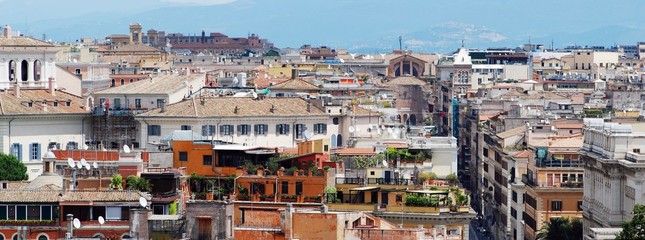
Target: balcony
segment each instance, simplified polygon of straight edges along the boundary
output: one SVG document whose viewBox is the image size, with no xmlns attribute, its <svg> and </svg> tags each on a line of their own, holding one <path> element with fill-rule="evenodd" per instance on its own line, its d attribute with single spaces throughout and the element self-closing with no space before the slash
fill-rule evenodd
<svg viewBox="0 0 645 240">
<path fill-rule="evenodd" d="M 390 179 L 382 178 L 343 178 L 340 177 L 336 178 L 336 184 L 348 184 L 361 185 L 365 183 L 369 185 L 375 184 L 382 185 L 410 185 L 414 183 L 413 180 L 409 179 L 404 179 L 388 178 Z"/>
<path fill-rule="evenodd" d="M 627 152 L 625 158 L 628 161 L 635 163 L 645 163 L 645 154 L 638 153 L 632 152 Z"/>
</svg>

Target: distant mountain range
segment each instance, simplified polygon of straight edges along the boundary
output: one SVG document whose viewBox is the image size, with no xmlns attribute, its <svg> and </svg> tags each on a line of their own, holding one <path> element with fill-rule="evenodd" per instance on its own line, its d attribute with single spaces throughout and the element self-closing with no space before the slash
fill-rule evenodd
<svg viewBox="0 0 645 240">
<path fill-rule="evenodd" d="M 581 45 L 600 45 L 609 47 L 614 44 L 633 45 L 640 40 L 645 41 L 645 32 L 643 27 L 633 27 L 618 25 L 602 27 L 590 31 L 580 32 L 573 31 L 537 36 L 532 36 L 519 32 L 508 32 L 470 23 L 450 21 L 426 24 L 407 25 L 401 28 L 382 20 L 377 16 L 368 15 L 358 18 L 341 14 L 333 15 L 325 14 L 334 11 L 333 7 L 323 5 L 316 11 L 282 11 L 269 3 L 259 2 L 247 3 L 211 6 L 166 7 L 138 12 L 96 13 L 64 19 L 55 19 L 31 23 L 27 33 L 39 38 L 45 33 L 48 39 L 60 41 L 74 41 L 83 37 L 89 37 L 101 39 L 108 35 L 117 33 L 128 34 L 128 24 L 135 22 L 141 23 L 145 31 L 152 28 L 170 33 L 200 34 L 202 30 L 208 32 L 220 32 L 233 37 L 243 37 L 250 33 L 257 33 L 263 38 L 267 38 L 278 47 L 299 47 L 304 44 L 325 45 L 334 48 L 348 49 L 353 52 L 370 54 L 388 52 L 399 48 L 399 35 L 403 40 L 402 47 L 416 52 L 447 53 L 453 52 L 463 44 L 470 48 L 508 47 L 513 48 L 529 42 L 543 44 L 548 48 L 554 41 L 556 48 L 574 44 Z"/>
</svg>

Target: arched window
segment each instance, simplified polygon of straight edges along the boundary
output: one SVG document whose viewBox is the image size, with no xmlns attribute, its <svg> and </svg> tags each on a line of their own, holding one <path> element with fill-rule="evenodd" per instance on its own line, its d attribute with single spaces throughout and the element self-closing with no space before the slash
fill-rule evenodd
<svg viewBox="0 0 645 240">
<path fill-rule="evenodd" d="M 41 80 L 41 71 L 42 66 L 41 61 L 37 60 L 35 60 L 34 63 L 33 76 L 34 74 L 34 80 L 37 81 Z"/>
<path fill-rule="evenodd" d="M 337 137 L 336 145 L 337 147 L 341 147 L 343 146 L 342 142 L 343 143 L 342 135 L 340 133 Z"/>
<path fill-rule="evenodd" d="M 331 147 L 333 148 L 337 147 L 337 136 L 334 134 L 332 134 L 331 137 Z"/>
<path fill-rule="evenodd" d="M 49 240 L 49 238 L 47 234 L 43 233 L 42 233 L 38 236 L 37 240 Z"/>
<path fill-rule="evenodd" d="M 21 80 L 23 81 L 27 81 L 28 79 L 28 62 L 25 60 L 24 59 L 21 63 Z"/>
<path fill-rule="evenodd" d="M 10 81 L 12 81 L 16 80 L 16 62 L 14 60 L 10 60 L 9 63 L 8 68 L 9 66 L 9 76 L 8 76 Z"/>
<path fill-rule="evenodd" d="M 93 235 L 93 239 L 94 238 L 104 239 L 106 237 L 104 235 L 100 233 L 97 233 Z"/>
</svg>

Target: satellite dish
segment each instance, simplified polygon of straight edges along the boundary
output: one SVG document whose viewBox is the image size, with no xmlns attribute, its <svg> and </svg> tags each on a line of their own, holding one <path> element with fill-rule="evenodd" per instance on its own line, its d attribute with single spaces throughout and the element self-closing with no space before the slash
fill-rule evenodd
<svg viewBox="0 0 645 240">
<path fill-rule="evenodd" d="M 73 222 L 73 226 L 77 229 L 81 227 L 81 224 L 79 219 L 78 218 L 74 218 Z"/>
<path fill-rule="evenodd" d="M 388 133 L 393 133 L 393 129 L 391 128 L 387 128 Z"/>
<path fill-rule="evenodd" d="M 86 165 L 87 165 L 87 161 L 83 158 L 82 157 L 80 161 L 81 167 L 82 167 Z"/>
<path fill-rule="evenodd" d="M 376 130 L 378 131 L 377 132 L 379 135 L 382 134 L 382 130 L 380 128 Z"/>
<path fill-rule="evenodd" d="M 392 132 L 391 135 L 391 137 L 396 139 L 398 136 L 395 132 Z"/>
<path fill-rule="evenodd" d="M 387 94 L 382 94 L 382 98 L 385 99 L 387 98 Z"/>
<path fill-rule="evenodd" d="M 94 162 L 93 164 L 93 168 L 98 168 L 98 166 L 97 162 Z"/>
<path fill-rule="evenodd" d="M 309 131 L 305 131 L 304 134 L 305 139 L 307 139 L 307 140 L 312 138 L 313 134 Z"/>
<path fill-rule="evenodd" d="M 143 198 L 145 197 L 140 197 L 139 200 L 140 205 L 145 208 L 147 205 L 148 204 L 147 199 Z"/>
<path fill-rule="evenodd" d="M 350 126 L 348 130 L 349 130 L 350 133 L 352 133 L 356 131 L 355 127 L 354 126 Z"/>
<path fill-rule="evenodd" d="M 258 94 L 255 92 L 253 92 L 252 95 L 254 99 L 257 99 L 258 98 Z"/>
<path fill-rule="evenodd" d="M 387 161 L 385 160 L 383 160 L 382 163 L 384 167 L 388 168 L 389 166 Z"/>
<path fill-rule="evenodd" d="M 80 161 L 76 163 L 75 166 L 80 169 L 84 168 L 83 167 L 83 166 Z"/>
<path fill-rule="evenodd" d="M 131 151 L 128 145 L 124 145 L 123 148 L 124 153 L 130 153 Z"/>
<path fill-rule="evenodd" d="M 105 223 L 105 219 L 101 216 L 99 216 L 98 219 L 98 221 L 101 225 Z"/>
<path fill-rule="evenodd" d="M 91 165 L 90 167 L 89 163 L 87 163 L 83 166 L 85 166 L 86 170 L 91 170 Z"/>
<path fill-rule="evenodd" d="M 72 168 L 76 167 L 75 166 L 75 163 L 73 159 L 72 158 L 68 158 L 68 166 Z"/>
<path fill-rule="evenodd" d="M 83 145 L 83 150 L 88 150 L 89 148 L 90 147 L 86 144 Z"/>
</svg>

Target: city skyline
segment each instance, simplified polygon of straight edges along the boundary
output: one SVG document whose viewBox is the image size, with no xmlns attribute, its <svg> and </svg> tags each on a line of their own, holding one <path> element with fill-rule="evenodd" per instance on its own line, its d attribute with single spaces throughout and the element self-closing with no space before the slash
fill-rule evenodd
<svg viewBox="0 0 645 240">
<path fill-rule="evenodd" d="M 404 48 L 416 51 L 444 53 L 459 48 L 463 39 L 466 46 L 475 48 L 498 47 L 515 47 L 532 40 L 550 47 L 552 40 L 555 48 L 573 45 L 595 45 L 610 46 L 615 44 L 632 45 L 645 38 L 645 30 L 640 25 L 645 19 L 637 10 L 645 7 L 645 3 L 637 1 L 624 1 L 619 5 L 600 5 L 578 0 L 562 2 L 551 0 L 541 1 L 539 6 L 531 6 L 535 2 L 502 0 L 481 2 L 472 0 L 464 0 L 438 3 L 414 0 L 401 2 L 389 1 L 337 0 L 329 1 L 301 1 L 287 0 L 276 2 L 253 0 L 145 0 L 133 2 L 118 0 L 105 3 L 88 4 L 79 0 L 69 0 L 50 2 L 1 0 L 0 9 L 15 9 L 0 18 L 0 25 L 9 24 L 25 34 L 40 38 L 46 33 L 47 38 L 59 41 L 72 41 L 84 37 L 101 39 L 110 34 L 127 32 L 127 25 L 132 22 L 141 23 L 145 29 L 154 29 L 187 34 L 198 34 L 203 30 L 207 32 L 221 32 L 230 36 L 245 36 L 249 33 L 255 33 L 273 42 L 279 47 L 298 47 L 304 44 L 322 45 L 362 52 L 386 52 L 399 47 L 398 36 L 402 36 Z"/>
</svg>

